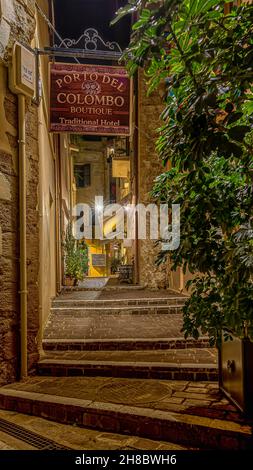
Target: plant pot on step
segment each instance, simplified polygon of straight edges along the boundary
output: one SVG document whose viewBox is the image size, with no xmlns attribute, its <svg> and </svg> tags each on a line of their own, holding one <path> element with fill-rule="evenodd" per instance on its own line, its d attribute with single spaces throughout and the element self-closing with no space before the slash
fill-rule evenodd
<svg viewBox="0 0 253 470">
<path fill-rule="evenodd" d="M 64 279 L 64 285 L 70 287 L 72 287 L 76 285 L 75 282 L 77 281 L 73 278 L 66 276 Z"/>
<path fill-rule="evenodd" d="M 225 341 L 223 337 L 219 355 L 219 383 L 221 391 L 224 392 L 228 399 L 242 412 L 249 417 L 253 417 L 253 343 L 247 338 L 242 339 L 232 335 L 233 340 Z"/>
</svg>

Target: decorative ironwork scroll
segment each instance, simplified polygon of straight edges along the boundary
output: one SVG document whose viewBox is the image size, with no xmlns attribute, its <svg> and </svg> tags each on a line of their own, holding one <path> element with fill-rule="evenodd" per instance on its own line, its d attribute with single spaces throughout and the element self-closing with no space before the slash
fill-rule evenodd
<svg viewBox="0 0 253 470">
<path fill-rule="evenodd" d="M 104 41 L 103 39 L 97 30 L 93 28 L 87 28 L 84 32 L 77 40 L 68 38 L 62 39 L 60 43 L 54 45 L 54 48 L 70 48 L 81 49 L 88 52 L 106 52 L 122 53 L 122 50 L 120 46 L 117 42 Z"/>
</svg>

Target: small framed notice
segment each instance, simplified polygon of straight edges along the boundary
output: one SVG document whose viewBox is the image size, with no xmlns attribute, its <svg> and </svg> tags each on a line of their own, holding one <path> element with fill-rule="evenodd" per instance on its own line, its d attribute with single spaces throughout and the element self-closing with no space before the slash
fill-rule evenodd
<svg viewBox="0 0 253 470">
<path fill-rule="evenodd" d="M 10 70 L 10 87 L 13 92 L 17 94 L 23 94 L 33 99 L 36 89 L 36 58 L 35 53 L 31 50 L 16 42 L 13 48 L 13 57 L 12 64 Z"/>
<path fill-rule="evenodd" d="M 92 265 L 94 266 L 101 267 L 105 267 L 106 265 L 106 255 L 104 254 L 92 254 Z"/>
</svg>

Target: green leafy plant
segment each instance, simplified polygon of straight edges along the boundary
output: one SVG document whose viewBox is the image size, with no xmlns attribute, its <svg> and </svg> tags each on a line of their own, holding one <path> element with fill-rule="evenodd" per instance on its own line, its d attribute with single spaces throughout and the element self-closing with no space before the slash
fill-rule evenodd
<svg viewBox="0 0 253 470">
<path fill-rule="evenodd" d="M 161 175 L 155 181 L 152 196 L 158 201 L 181 204 L 181 245 L 175 252 L 161 252 L 157 263 L 163 263 L 170 257 L 173 269 L 180 267 L 191 272 L 195 277 L 187 284 L 191 294 L 184 309 L 184 331 L 186 337 L 190 335 L 197 339 L 201 333 L 208 333 L 212 344 L 219 343 L 222 329 L 228 339 L 232 331 L 239 336 L 249 335 L 253 339 L 253 189 L 252 185 L 253 165 L 253 86 L 253 5 L 243 3 L 228 10 L 226 1 L 208 0 L 166 0 L 160 1 L 142 0 L 129 0 L 127 6 L 119 10 L 115 22 L 130 11 L 137 16 L 130 43 L 123 56 L 132 75 L 140 66 L 145 69 L 150 93 L 162 84 L 164 88 L 164 110 L 161 117 L 162 123 L 158 131 L 157 149 L 165 165 L 170 160 L 172 168 Z"/>
<path fill-rule="evenodd" d="M 64 246 L 64 251 L 65 257 L 64 255 L 65 265 L 65 277 L 72 279 L 76 283 L 84 278 L 84 275 L 88 268 L 88 254 L 87 245 L 83 246 L 78 246 L 72 232 L 72 225 L 68 224 L 66 231 Z"/>
</svg>

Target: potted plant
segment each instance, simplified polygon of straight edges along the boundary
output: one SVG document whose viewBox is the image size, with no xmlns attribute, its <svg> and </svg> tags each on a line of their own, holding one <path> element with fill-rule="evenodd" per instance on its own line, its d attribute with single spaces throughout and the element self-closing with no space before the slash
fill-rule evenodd
<svg viewBox="0 0 253 470">
<path fill-rule="evenodd" d="M 64 248 L 65 275 L 64 282 L 66 286 L 73 286 L 77 285 L 78 281 L 84 278 L 86 264 L 86 259 L 83 250 L 78 246 L 76 241 L 73 235 L 72 229 L 72 225 L 68 224 L 65 237 Z"/>
<path fill-rule="evenodd" d="M 253 66 L 253 48 L 252 35 L 253 5 L 241 1 L 241 6 L 230 6 L 227 1 L 212 0 L 156 2 L 129 0 L 127 5 L 119 10 L 116 20 L 129 13 L 135 14 L 138 19 L 134 25 L 130 44 L 124 54 L 130 73 L 134 73 L 141 66 L 145 68 L 150 92 L 163 84 L 165 102 L 157 145 L 157 149 L 164 163 L 171 162 L 171 168 L 156 179 L 152 195 L 157 201 L 181 204 L 181 242 L 179 248 L 172 252 L 161 251 L 158 262 L 163 263 L 170 257 L 173 269 L 182 268 L 193 273 L 193 279 L 187 284 L 191 295 L 184 308 L 184 332 L 186 337 L 190 335 L 197 339 L 201 333 L 209 335 L 211 345 L 217 345 L 220 352 L 220 387 L 245 413 L 253 414 L 253 368 L 252 364 L 253 318 L 253 190 L 252 186 L 253 152 Z"/>
</svg>

